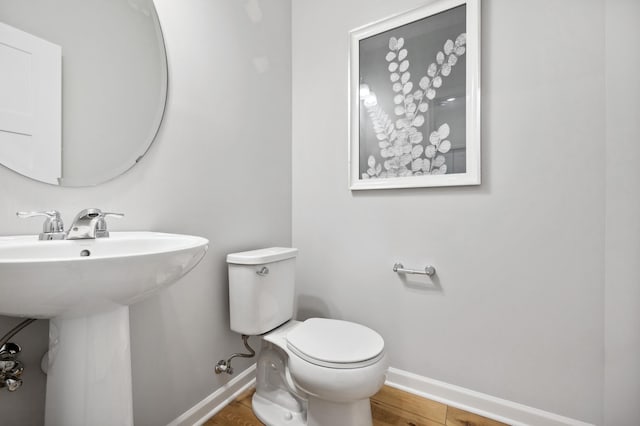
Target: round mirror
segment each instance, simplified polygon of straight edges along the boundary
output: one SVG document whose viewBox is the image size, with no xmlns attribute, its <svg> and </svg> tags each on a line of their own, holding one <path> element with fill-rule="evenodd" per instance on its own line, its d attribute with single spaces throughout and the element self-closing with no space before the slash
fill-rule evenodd
<svg viewBox="0 0 640 426">
<path fill-rule="evenodd" d="M 144 156 L 153 141 L 161 123 L 167 95 L 167 62 L 162 34 L 153 0 L 0 0 L 0 164 L 23 175 L 50 184 L 66 186 L 91 186 L 110 180 L 131 168 Z"/>
</svg>

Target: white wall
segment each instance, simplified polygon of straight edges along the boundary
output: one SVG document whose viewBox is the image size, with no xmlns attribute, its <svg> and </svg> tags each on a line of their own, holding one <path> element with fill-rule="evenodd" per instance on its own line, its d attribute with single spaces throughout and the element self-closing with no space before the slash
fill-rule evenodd
<svg viewBox="0 0 640 426">
<path fill-rule="evenodd" d="M 482 5 L 483 184 L 479 187 L 349 192 L 347 170 L 347 60 L 348 30 L 425 3 L 421 0 L 294 1 L 293 6 L 293 245 L 299 248 L 298 271 L 301 317 L 314 313 L 358 321 L 378 330 L 384 337 L 394 367 L 589 422 L 602 423 L 603 378 L 604 210 L 605 193 L 604 152 L 604 8 L 602 0 L 485 0 Z M 438 285 L 428 290 L 407 286 L 390 270 L 397 259 L 410 268 L 433 263 L 438 271 Z"/>
<path fill-rule="evenodd" d="M 640 271 L 637 266 L 640 254 L 640 144 L 640 64 L 640 51 L 636 49 L 626 49 L 624 40 L 640 40 L 640 3 L 636 0 L 606 0 L 606 7 L 606 128 L 606 180 L 606 286 L 604 295 L 605 303 L 605 385 L 604 416 L 606 426 L 635 426 L 640 416 L 640 316 Z"/>
<path fill-rule="evenodd" d="M 154 298 L 133 307 L 131 314 L 135 425 L 165 425 L 230 379 L 213 374 L 215 362 L 242 348 L 241 338 L 229 330 L 225 255 L 230 252 L 271 245 L 289 245 L 291 224 L 290 81 L 290 3 L 286 0 L 259 2 L 263 19 L 254 23 L 245 11 L 245 2 L 196 0 L 181 1 L 157 0 L 157 8 L 166 38 L 170 67 L 170 90 L 167 114 L 158 139 L 142 162 L 122 177 L 94 188 L 77 189 L 54 187 L 31 181 L 0 167 L 0 235 L 40 232 L 40 220 L 22 221 L 15 218 L 15 210 L 60 209 L 68 226 L 79 209 L 93 206 L 126 213 L 125 219 L 109 221 L 113 230 L 153 230 L 201 235 L 210 239 L 211 247 L 202 263 L 182 281 Z M 27 377 L 28 386 L 35 386 L 34 393 L 0 394 L 0 412 L 12 412 L 13 420 L 2 419 L 3 426 L 42 424 L 44 394 L 43 379 Z M 25 330 L 14 339 L 24 346 L 39 346 L 27 353 L 35 359 L 28 363 L 26 371 L 37 372 L 40 357 L 46 346 L 46 326 Z M 0 330 L 6 330 L 18 320 L 0 317 Z M 268 70 L 253 65 L 256 57 L 267 58 Z M 239 360 L 234 366 L 238 373 L 251 362 Z M 11 292 L 3 290 L 1 297 L 9 297 Z"/>
</svg>

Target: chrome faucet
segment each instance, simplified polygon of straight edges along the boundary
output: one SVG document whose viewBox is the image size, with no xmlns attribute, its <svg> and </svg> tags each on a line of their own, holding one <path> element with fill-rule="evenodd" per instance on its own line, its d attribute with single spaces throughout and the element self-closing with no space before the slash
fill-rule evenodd
<svg viewBox="0 0 640 426">
<path fill-rule="evenodd" d="M 66 235 L 64 231 L 64 225 L 59 212 L 55 210 L 48 211 L 22 212 L 17 212 L 16 215 L 20 218 L 28 218 L 40 216 L 45 216 L 46 219 L 43 225 L 43 231 L 39 235 L 39 240 L 60 240 L 65 239 Z"/>
<path fill-rule="evenodd" d="M 100 209 L 94 208 L 85 209 L 78 213 L 66 234 L 66 239 L 70 240 L 77 239 L 86 239 L 105 238 L 109 236 L 107 225 L 105 218 L 110 216 L 113 217 L 122 218 L 125 214 L 119 213 L 102 212 Z"/>
</svg>

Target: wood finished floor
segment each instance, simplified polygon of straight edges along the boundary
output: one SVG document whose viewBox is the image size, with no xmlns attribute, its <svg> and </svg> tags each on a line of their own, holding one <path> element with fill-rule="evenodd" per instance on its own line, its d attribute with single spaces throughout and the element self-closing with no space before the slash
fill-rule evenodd
<svg viewBox="0 0 640 426">
<path fill-rule="evenodd" d="M 373 421 L 373 426 L 508 426 L 503 423 L 404 392 L 385 385 L 378 393 L 371 398 Z M 251 406 L 251 397 L 256 389 L 250 389 L 235 400 L 206 422 L 203 426 L 260 426 L 264 425 L 254 416 Z M 350 426 L 348 425 L 332 425 L 336 426 Z"/>
</svg>

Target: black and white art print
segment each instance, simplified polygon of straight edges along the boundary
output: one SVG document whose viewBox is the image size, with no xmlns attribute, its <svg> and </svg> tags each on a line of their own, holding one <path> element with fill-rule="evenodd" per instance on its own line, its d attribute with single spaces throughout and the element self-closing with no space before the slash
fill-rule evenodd
<svg viewBox="0 0 640 426">
<path fill-rule="evenodd" d="M 350 78 L 350 147 L 351 190 L 439 186 L 480 184 L 479 58 L 479 0 L 439 0 L 423 7 L 358 29 L 351 32 Z"/>
</svg>

